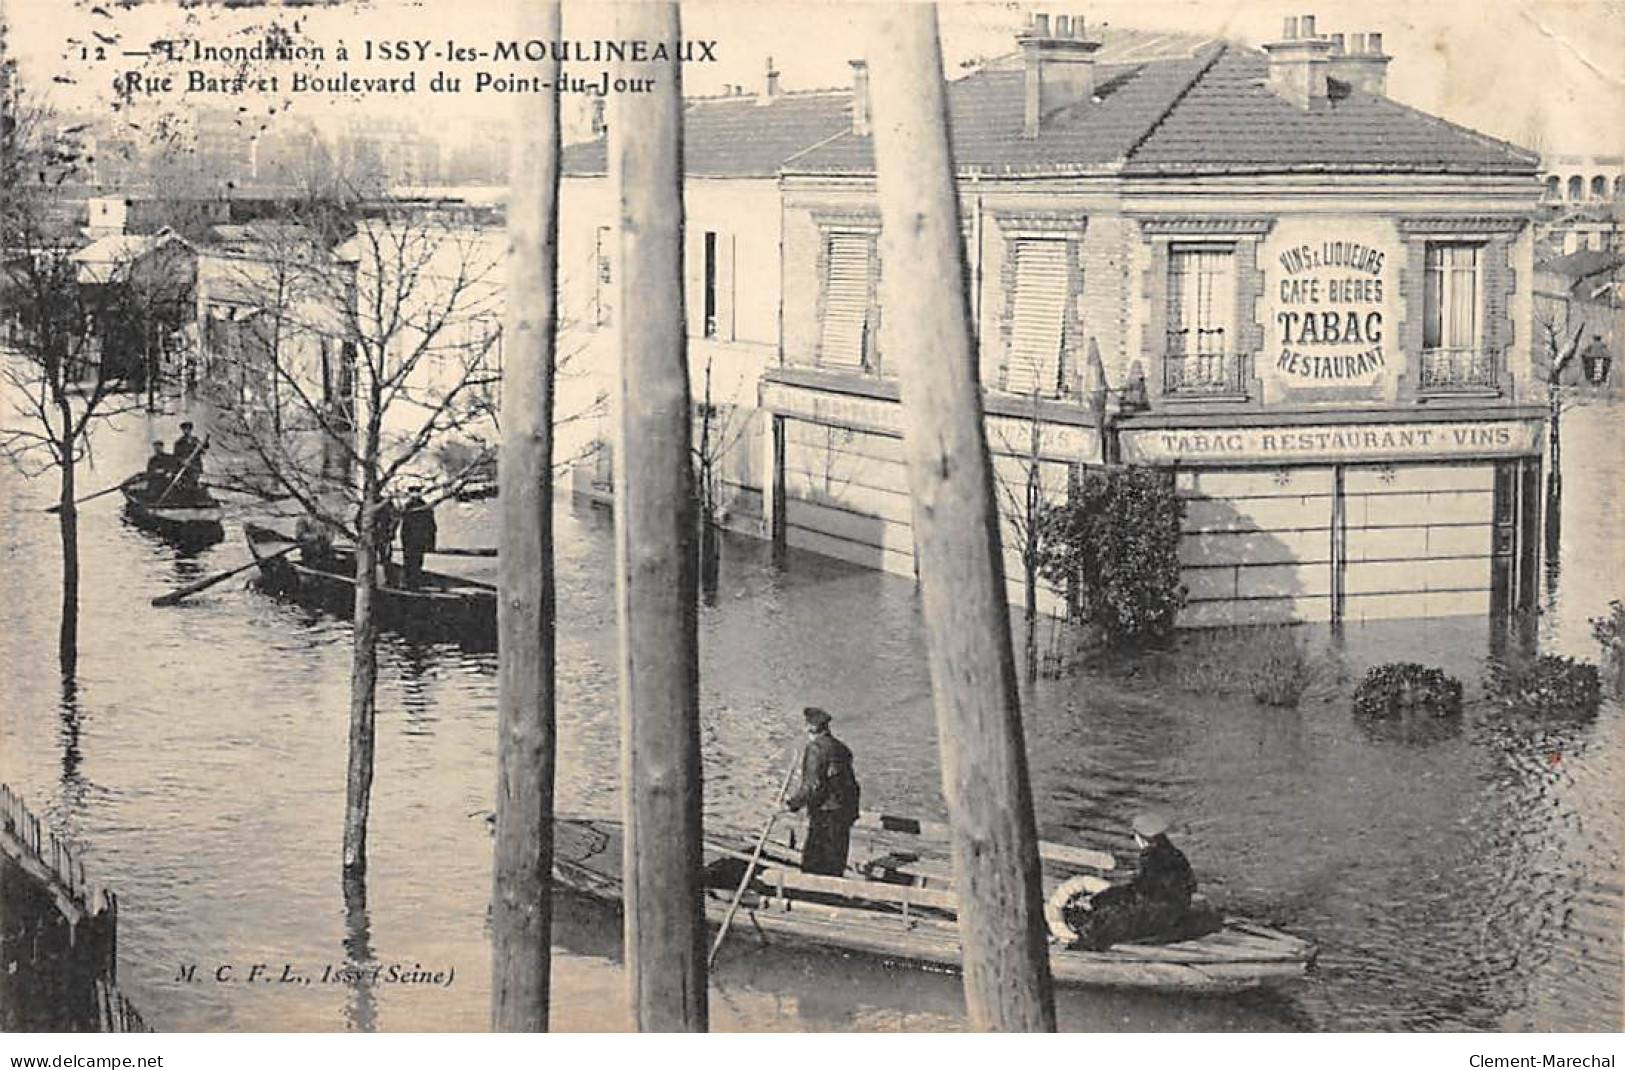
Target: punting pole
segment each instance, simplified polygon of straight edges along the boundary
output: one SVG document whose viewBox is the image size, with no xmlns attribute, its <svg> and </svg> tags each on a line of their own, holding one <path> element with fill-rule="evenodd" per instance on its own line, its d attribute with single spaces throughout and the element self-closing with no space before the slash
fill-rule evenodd
<svg viewBox="0 0 1625 1070">
<path fill-rule="evenodd" d="M 525 95 L 515 109 L 507 223 L 509 238 L 506 361 L 503 369 L 498 622 L 499 636 L 499 731 L 492 903 L 492 1030 L 534 1033 L 548 1028 L 555 760 L 555 593 L 553 577 L 552 486 L 560 122 L 557 94 Z M 514 8 L 513 29 L 517 38 L 553 41 L 561 38 L 560 8 L 556 0 L 525 0 Z M 559 61 L 551 56 L 533 64 L 533 74 L 548 84 L 557 83 Z"/>
<path fill-rule="evenodd" d="M 618 411 L 615 527 L 622 725 L 622 793 L 625 816 L 624 894 L 625 950 L 633 1025 L 639 1031 L 705 1031 L 708 1021 L 701 869 L 702 793 L 698 718 L 696 513 L 691 464 L 691 411 L 684 317 L 681 116 L 678 7 L 674 2 L 625 3 L 617 9 L 617 38 L 666 46 L 670 60 L 616 63 L 611 76 L 636 88 L 613 93 L 609 133 L 611 175 L 619 206 L 619 376 L 614 402 Z"/>
<path fill-rule="evenodd" d="M 934 5 L 896 4 L 880 9 L 871 41 L 872 116 L 882 228 L 882 353 L 899 367 L 904 436 L 945 797 L 950 811 L 956 883 L 961 892 L 960 920 L 967 1008 L 974 1029 L 1054 1031 L 1055 1018 L 1042 908 L 1039 862 L 991 474 L 963 274 L 954 173 L 948 142 L 941 53 Z"/>
</svg>

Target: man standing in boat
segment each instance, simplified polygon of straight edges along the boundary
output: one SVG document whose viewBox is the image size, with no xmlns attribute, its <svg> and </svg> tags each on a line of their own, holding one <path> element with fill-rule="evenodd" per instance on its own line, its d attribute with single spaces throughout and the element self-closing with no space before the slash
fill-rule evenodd
<svg viewBox="0 0 1625 1070">
<path fill-rule="evenodd" d="M 423 499 L 421 485 L 412 485 L 401 512 L 400 527 L 400 537 L 405 569 L 405 586 L 410 589 L 420 585 L 422 576 L 422 564 L 425 553 L 435 550 L 437 537 L 437 527 L 433 509 Z"/>
<path fill-rule="evenodd" d="M 193 433 L 194 424 L 188 420 L 180 424 L 181 435 L 176 440 L 173 451 L 174 463 L 180 468 L 179 488 L 188 491 L 195 491 L 202 476 L 203 454 L 208 450 L 208 441 L 196 439 Z"/>
<path fill-rule="evenodd" d="M 806 707 L 803 712 L 808 739 L 803 755 L 801 779 L 797 789 L 785 803 L 791 813 L 806 807 L 808 815 L 807 833 L 802 852 L 802 872 L 840 877 L 845 872 L 851 831 L 859 812 L 860 787 L 854 775 L 852 751 L 829 731 L 831 716 L 819 707 Z"/>
</svg>

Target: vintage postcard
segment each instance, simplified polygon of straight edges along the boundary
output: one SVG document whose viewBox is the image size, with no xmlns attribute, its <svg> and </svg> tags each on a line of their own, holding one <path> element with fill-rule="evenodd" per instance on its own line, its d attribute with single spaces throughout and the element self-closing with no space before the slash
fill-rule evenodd
<svg viewBox="0 0 1625 1070">
<path fill-rule="evenodd" d="M 707 0 L 668 5 L 544 4 L 0 0 L 0 501 L 0 779 L 4 784 L 0 1021 L 8 1032 L 905 1031 L 1609 1033 L 1622 1028 L 1621 780 L 1625 780 L 1625 370 L 1625 6 L 1614 0 L 1336 3 L 1309 10 L 1259 0 L 905 5 Z"/>
</svg>

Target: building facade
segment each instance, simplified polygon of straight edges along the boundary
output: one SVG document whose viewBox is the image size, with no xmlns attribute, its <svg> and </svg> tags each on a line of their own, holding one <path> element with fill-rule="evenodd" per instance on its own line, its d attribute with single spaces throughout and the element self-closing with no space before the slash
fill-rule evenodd
<svg viewBox="0 0 1625 1070">
<path fill-rule="evenodd" d="M 967 267 L 996 472 L 1015 502 L 1036 453 L 1046 495 L 1064 494 L 1071 466 L 1134 463 L 1168 468 L 1187 503 L 1183 546 L 1187 625 L 1474 614 L 1533 604 L 1542 410 L 1531 364 L 1534 216 L 1542 191 L 1536 156 L 1392 102 L 1383 93 L 1388 57 L 1379 34 L 1318 35 L 1311 18 L 1288 19 L 1282 38 L 1256 51 L 1221 42 L 1097 40 L 1065 16 L 1033 19 L 1014 56 L 951 84 L 949 97 Z M 783 170 L 783 359 L 763 377 L 769 523 L 789 544 L 907 574 L 913 558 L 895 378 L 898 362 L 930 356 L 883 351 L 878 279 L 908 266 L 881 263 L 863 69 L 856 69 L 852 128 L 787 162 Z M 1021 596 L 1014 540 L 1006 537 L 1012 600 Z"/>
</svg>

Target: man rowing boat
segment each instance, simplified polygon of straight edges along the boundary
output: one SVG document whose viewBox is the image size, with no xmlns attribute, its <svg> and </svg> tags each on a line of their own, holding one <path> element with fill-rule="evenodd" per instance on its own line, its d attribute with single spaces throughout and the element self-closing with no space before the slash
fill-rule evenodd
<svg viewBox="0 0 1625 1070">
<path fill-rule="evenodd" d="M 829 732 L 831 716 L 819 707 L 806 707 L 803 712 L 808 738 L 803 754 L 801 783 L 785 804 L 791 813 L 806 807 L 808 814 L 807 836 L 802 852 L 802 872 L 840 877 L 845 873 L 851 829 L 858 817 L 860 788 L 853 771 L 852 751 Z"/>
</svg>

